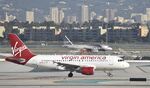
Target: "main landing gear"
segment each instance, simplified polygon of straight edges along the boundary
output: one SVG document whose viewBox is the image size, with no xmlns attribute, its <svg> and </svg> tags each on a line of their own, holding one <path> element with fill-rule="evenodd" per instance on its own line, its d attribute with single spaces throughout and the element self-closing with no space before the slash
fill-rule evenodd
<svg viewBox="0 0 150 88">
<path fill-rule="evenodd" d="M 111 72 L 103 71 L 108 75 L 106 76 L 113 77 L 113 74 Z"/>
<path fill-rule="evenodd" d="M 73 77 L 73 73 L 71 71 L 68 75 L 68 77 Z"/>
<path fill-rule="evenodd" d="M 113 73 L 112 75 L 110 72 L 106 74 L 108 75 L 106 76 L 113 77 Z"/>
</svg>

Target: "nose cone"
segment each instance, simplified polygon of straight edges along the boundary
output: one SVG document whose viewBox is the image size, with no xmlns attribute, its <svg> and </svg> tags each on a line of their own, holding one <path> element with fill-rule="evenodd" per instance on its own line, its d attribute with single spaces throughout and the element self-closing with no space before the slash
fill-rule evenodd
<svg viewBox="0 0 150 88">
<path fill-rule="evenodd" d="M 106 48 L 109 50 L 114 50 L 110 47 Z"/>
<path fill-rule="evenodd" d="M 125 68 L 129 68 L 130 67 L 129 63 L 125 62 L 124 67 Z"/>
<path fill-rule="evenodd" d="M 102 45 L 102 48 L 105 50 L 112 50 L 112 48 L 108 46 L 104 45 Z"/>
</svg>

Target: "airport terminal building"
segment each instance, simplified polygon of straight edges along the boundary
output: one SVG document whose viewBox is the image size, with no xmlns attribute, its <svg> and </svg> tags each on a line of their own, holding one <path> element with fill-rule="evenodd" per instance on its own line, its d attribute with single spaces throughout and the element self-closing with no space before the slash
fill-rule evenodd
<svg viewBox="0 0 150 88">
<path fill-rule="evenodd" d="M 66 35 L 68 36 L 70 40 L 75 41 L 87 41 L 85 42 L 91 41 L 96 42 L 100 41 L 101 37 L 100 39 L 101 35 L 100 37 L 100 30 L 74 30 L 76 29 L 70 30 L 62 30 L 62 33 L 59 35 L 55 35 L 55 30 L 47 29 L 27 29 L 26 31 L 25 29 L 25 34 L 24 34 L 26 39 L 28 40 L 39 41 L 62 41 L 64 40 L 64 36 Z"/>
<path fill-rule="evenodd" d="M 103 33 L 102 29 L 82 29 L 78 30 L 74 29 L 65 29 L 60 31 L 62 32 L 58 35 L 55 35 L 55 30 L 53 29 L 27 29 L 24 31 L 24 35 L 26 40 L 41 41 L 63 41 L 64 39 L 64 37 L 66 34 L 71 41 L 80 42 L 106 42 L 104 41 L 113 42 L 135 42 L 140 40 L 140 34 L 139 36 L 140 32 L 139 29 L 131 28 L 132 29 L 127 29 L 123 30 L 119 29 L 113 30 L 115 29 L 111 29 L 105 30 L 108 32 Z"/>
</svg>

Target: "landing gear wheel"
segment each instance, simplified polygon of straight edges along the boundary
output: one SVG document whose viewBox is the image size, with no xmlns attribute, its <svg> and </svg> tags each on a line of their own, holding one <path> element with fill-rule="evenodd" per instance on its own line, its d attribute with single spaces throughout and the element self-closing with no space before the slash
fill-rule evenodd
<svg viewBox="0 0 150 88">
<path fill-rule="evenodd" d="M 73 77 L 73 73 L 71 71 L 68 75 L 68 77 Z"/>
<path fill-rule="evenodd" d="M 103 71 L 108 75 L 106 76 L 113 77 L 113 73 L 112 75 L 111 72 L 107 71 Z"/>
<path fill-rule="evenodd" d="M 106 74 L 110 77 L 114 77 L 113 76 L 110 72 Z"/>
</svg>

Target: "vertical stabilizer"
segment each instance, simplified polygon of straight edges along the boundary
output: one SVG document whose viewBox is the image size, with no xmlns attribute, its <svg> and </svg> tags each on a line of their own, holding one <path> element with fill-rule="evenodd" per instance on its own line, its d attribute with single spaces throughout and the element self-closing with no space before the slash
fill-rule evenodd
<svg viewBox="0 0 150 88">
<path fill-rule="evenodd" d="M 21 39 L 15 34 L 11 33 L 7 35 L 9 36 L 8 37 L 12 51 L 13 57 L 18 61 L 20 61 L 20 63 L 24 64 L 34 56 L 35 56 L 27 47 L 22 41 L 23 40 L 19 40 Z"/>
</svg>

